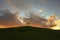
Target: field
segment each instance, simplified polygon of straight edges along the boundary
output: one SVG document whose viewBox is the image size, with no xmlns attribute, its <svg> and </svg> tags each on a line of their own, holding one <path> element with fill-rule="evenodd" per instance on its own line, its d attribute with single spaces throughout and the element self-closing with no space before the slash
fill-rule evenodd
<svg viewBox="0 0 60 40">
<path fill-rule="evenodd" d="M 36 28 L 28 26 L 23 26 L 25 27 L 20 27 L 12 28 L 0 29 L 0 39 L 3 40 L 60 40 L 60 31 L 58 30 L 59 31 L 47 29 L 41 28 Z"/>
</svg>

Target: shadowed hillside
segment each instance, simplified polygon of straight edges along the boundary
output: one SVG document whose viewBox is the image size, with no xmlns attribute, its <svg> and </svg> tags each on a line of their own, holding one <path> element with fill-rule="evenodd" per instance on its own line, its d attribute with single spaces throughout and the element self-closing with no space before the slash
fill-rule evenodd
<svg viewBox="0 0 60 40">
<path fill-rule="evenodd" d="M 0 38 L 6 40 L 59 40 L 60 36 L 60 31 L 53 30 L 41 28 L 36 28 L 28 26 L 24 26 L 22 27 L 10 28 L 4 29 L 0 29 Z"/>
</svg>

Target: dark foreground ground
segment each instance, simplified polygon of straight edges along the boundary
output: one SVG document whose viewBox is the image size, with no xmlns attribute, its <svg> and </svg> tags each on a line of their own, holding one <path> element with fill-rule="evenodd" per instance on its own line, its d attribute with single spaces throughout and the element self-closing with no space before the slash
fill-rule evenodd
<svg viewBox="0 0 60 40">
<path fill-rule="evenodd" d="M 24 26 L 26 27 L 20 27 L 14 28 L 4 29 L 0 29 L 0 40 L 60 40 L 60 31 L 53 30 L 40 28 L 35 28 L 28 26 Z"/>
</svg>

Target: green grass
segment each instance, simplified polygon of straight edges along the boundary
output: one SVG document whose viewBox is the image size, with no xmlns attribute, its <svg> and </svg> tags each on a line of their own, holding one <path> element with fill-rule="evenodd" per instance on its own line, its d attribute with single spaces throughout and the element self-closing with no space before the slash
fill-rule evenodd
<svg viewBox="0 0 60 40">
<path fill-rule="evenodd" d="M 60 40 L 59 37 L 60 39 L 60 31 L 53 30 L 41 28 L 36 28 L 28 26 L 23 26 L 25 27 L 19 27 L 13 28 L 1 29 L 0 30 L 0 39 L 7 40 Z"/>
</svg>

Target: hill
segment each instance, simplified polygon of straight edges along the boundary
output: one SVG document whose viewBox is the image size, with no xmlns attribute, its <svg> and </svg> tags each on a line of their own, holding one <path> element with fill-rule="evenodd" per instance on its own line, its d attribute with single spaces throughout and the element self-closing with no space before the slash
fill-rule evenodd
<svg viewBox="0 0 60 40">
<path fill-rule="evenodd" d="M 53 30 L 41 28 L 36 28 L 28 26 L 24 26 L 22 27 L 11 28 L 1 29 L 0 30 L 0 39 L 7 40 L 59 40 L 60 36 L 60 31 Z"/>
</svg>

